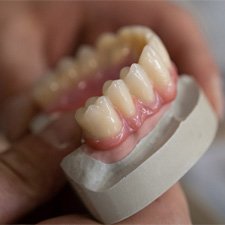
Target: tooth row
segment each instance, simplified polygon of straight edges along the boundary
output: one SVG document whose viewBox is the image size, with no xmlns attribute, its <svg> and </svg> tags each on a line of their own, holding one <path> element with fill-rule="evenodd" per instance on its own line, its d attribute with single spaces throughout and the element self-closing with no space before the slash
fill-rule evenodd
<svg viewBox="0 0 225 225">
<path fill-rule="evenodd" d="M 78 110 L 76 116 L 77 121 L 83 129 L 86 135 L 100 139 L 111 137 L 119 133 L 123 125 L 118 112 L 125 118 L 129 118 L 135 115 L 136 109 L 133 98 L 135 97 L 143 102 L 144 104 L 149 105 L 155 101 L 155 90 L 158 92 L 162 91 L 171 81 L 169 70 L 171 64 L 169 56 L 164 46 L 159 38 L 152 32 L 148 29 L 141 27 L 134 27 L 133 29 L 125 28 L 118 32 L 119 40 L 114 34 L 108 33 L 102 36 L 97 43 L 97 50 L 104 53 L 107 59 L 108 56 L 112 62 L 117 60 L 112 59 L 113 56 L 112 51 L 109 56 L 108 48 L 114 47 L 118 46 L 118 40 L 125 43 L 129 49 L 133 48 L 140 57 L 138 63 L 131 64 L 131 67 L 124 67 L 120 72 L 120 80 L 106 81 L 103 87 L 103 92 L 104 96 L 100 97 L 94 97 L 87 100 L 85 107 Z"/>
</svg>

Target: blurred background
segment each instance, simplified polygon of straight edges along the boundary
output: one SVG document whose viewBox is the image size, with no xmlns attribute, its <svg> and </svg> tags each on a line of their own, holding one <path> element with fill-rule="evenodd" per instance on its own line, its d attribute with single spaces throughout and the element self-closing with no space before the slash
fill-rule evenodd
<svg viewBox="0 0 225 225">
<path fill-rule="evenodd" d="M 187 194 L 193 220 L 193 224 L 225 224 L 225 122 L 223 121 L 220 125 L 216 138 L 209 150 L 197 164 L 197 165 L 188 172 L 182 180 L 183 186 Z M 214 0 L 208 1 L 193 1 L 176 1 L 176 3 L 181 5 L 191 11 L 200 24 L 208 42 L 212 52 L 215 56 L 216 60 L 220 67 L 223 78 L 223 84 L 225 84 L 225 30 L 224 26 L 225 20 L 225 1 L 218 1 Z"/>
</svg>

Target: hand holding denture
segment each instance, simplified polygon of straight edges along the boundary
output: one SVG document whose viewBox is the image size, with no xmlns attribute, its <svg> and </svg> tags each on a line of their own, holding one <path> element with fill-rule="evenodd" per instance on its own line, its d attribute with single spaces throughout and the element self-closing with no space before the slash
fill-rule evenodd
<svg viewBox="0 0 225 225">
<path fill-rule="evenodd" d="M 11 14 L 21 22 L 16 25 L 22 33 L 18 33 L 8 25 L 8 30 L 15 32 L 13 36 L 8 32 L 7 38 L 2 42 L 4 46 L 10 46 L 11 42 L 19 44 L 18 39 L 24 37 L 29 33 L 28 40 L 23 42 L 22 48 L 30 53 L 21 55 L 9 54 L 15 51 L 12 47 L 5 49 L 5 58 L 1 62 L 3 72 L 9 76 L 3 76 L 1 84 L 4 89 L 0 99 L 5 111 L 1 118 L 6 134 L 16 139 L 23 136 L 11 149 L 2 154 L 0 163 L 3 167 L 0 177 L 1 186 L 8 194 L 0 196 L 0 204 L 1 208 L 0 217 L 1 222 L 9 222 L 17 219 L 53 195 L 52 190 L 58 190 L 64 182 L 64 177 L 59 168 L 60 161 L 68 154 L 80 146 L 80 141 L 84 141 L 82 147 L 87 157 L 91 156 L 92 160 L 98 160 L 102 163 L 115 163 L 126 158 L 137 144 L 154 128 L 169 109 L 176 96 L 177 90 L 177 68 L 179 73 L 187 73 L 194 76 L 205 92 L 218 115 L 222 114 L 222 102 L 218 71 L 197 28 L 188 15 L 170 3 L 136 2 L 131 3 L 125 2 L 87 2 L 83 3 L 37 3 L 36 6 L 28 3 L 19 9 L 12 10 Z M 157 200 L 138 213 L 127 219 L 127 223 L 161 223 L 170 222 L 190 223 L 188 212 L 185 200 L 179 186 L 175 186 Z M 91 42 L 102 32 L 102 36 L 98 40 L 95 47 L 86 46 L 79 49 L 75 58 L 63 57 L 73 49 L 73 44 L 77 45 L 81 33 L 84 41 Z M 95 223 L 91 218 L 79 215 L 72 215 L 50 220 L 48 222 Z M 107 31 L 115 31 L 120 27 L 129 24 L 139 24 L 152 27 L 160 37 L 147 28 L 136 26 L 120 29 L 117 34 Z M 19 107 L 16 98 L 9 97 L 22 92 L 25 107 Z M 159 37 L 162 39 L 169 51 L 170 57 L 167 52 Z M 36 134 L 26 134 L 31 127 Z M 15 187 L 9 184 L 12 180 L 17 180 Z M 82 128 L 83 139 L 80 138 L 80 129 L 77 124 Z M 164 204 L 167 204 L 168 211 L 163 210 Z M 14 88 L 10 85 L 13 78 Z M 41 74 L 46 74 L 40 80 Z M 19 117 L 14 117 L 16 111 Z M 115 172 L 113 167 L 109 172 Z M 88 181 L 82 181 L 83 183 L 87 185 Z M 138 10 L 143 13 L 134 13 Z M 121 167 L 124 172 L 127 168 Z M 76 123 L 74 117 L 76 111 Z M 14 62 L 15 68 L 11 66 Z M 49 71 L 50 66 L 54 68 Z"/>
</svg>

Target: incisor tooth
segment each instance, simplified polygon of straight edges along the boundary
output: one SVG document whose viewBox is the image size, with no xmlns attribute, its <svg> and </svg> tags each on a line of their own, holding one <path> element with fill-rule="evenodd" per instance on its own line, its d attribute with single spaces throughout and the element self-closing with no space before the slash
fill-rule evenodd
<svg viewBox="0 0 225 225">
<path fill-rule="evenodd" d="M 108 87 L 103 90 L 104 95 L 108 97 L 116 108 L 123 114 L 127 117 L 133 116 L 135 113 L 135 106 L 131 96 L 127 87 L 123 80 L 115 80 L 111 82 Z"/>
<path fill-rule="evenodd" d="M 112 137 L 118 134 L 120 131 L 122 127 L 122 123 L 118 115 L 114 109 L 111 102 L 110 101 L 107 97 L 103 96 L 98 98 L 95 104 L 89 105 L 85 112 L 82 108 L 76 112 L 76 116 L 75 116 L 78 123 L 83 129 L 86 135 L 87 135 L 92 138 L 107 138 Z"/>
<path fill-rule="evenodd" d="M 163 43 L 160 38 L 156 35 L 154 35 L 149 43 L 149 45 L 151 45 L 153 49 L 157 52 L 163 61 L 167 68 L 170 68 L 171 65 L 171 61 L 168 53 Z"/>
<path fill-rule="evenodd" d="M 124 80 L 129 89 L 131 93 L 132 94 L 137 97 L 145 103 L 148 104 L 153 102 L 155 98 L 153 88 L 151 83 L 147 75 L 143 69 L 139 64 L 132 64 L 128 73 L 124 78 Z"/>
<path fill-rule="evenodd" d="M 171 79 L 168 68 L 165 65 L 159 54 L 150 46 L 152 45 L 149 45 L 145 46 L 142 52 L 139 60 L 139 64 L 142 65 L 148 76 L 152 81 L 155 87 L 157 88 L 164 89 L 162 88 L 169 86 L 167 85 L 171 83 Z"/>
</svg>

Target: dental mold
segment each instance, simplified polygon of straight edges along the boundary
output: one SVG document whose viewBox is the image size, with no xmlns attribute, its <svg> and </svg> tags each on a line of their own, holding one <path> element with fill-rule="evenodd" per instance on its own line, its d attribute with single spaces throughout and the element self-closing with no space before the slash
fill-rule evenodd
<svg viewBox="0 0 225 225">
<path fill-rule="evenodd" d="M 184 76 L 179 79 L 178 86 L 178 93 L 175 100 L 153 130 L 143 138 L 125 158 L 119 161 L 110 164 L 94 159 L 91 155 L 87 154 L 82 146 L 64 158 L 61 165 L 74 189 L 80 196 L 86 206 L 97 220 L 106 224 L 113 224 L 131 216 L 145 207 L 161 195 L 180 179 L 197 161 L 210 145 L 215 135 L 217 128 L 217 119 L 215 114 L 203 92 L 192 78 Z"/>
<path fill-rule="evenodd" d="M 180 78 L 178 82 L 178 93 L 177 97 L 177 72 L 163 44 L 156 34 L 149 29 L 141 26 L 129 26 L 119 30 L 117 34 L 108 33 L 103 35 L 97 40 L 96 47 L 85 46 L 80 48 L 75 59 L 71 58 L 62 60 L 57 67 L 53 74 L 48 76 L 35 87 L 34 94 L 35 101 L 44 112 L 51 115 L 57 115 L 66 110 L 76 110 L 76 120 L 82 129 L 84 141 L 80 147 L 63 160 L 62 166 L 72 185 L 83 200 L 87 207 L 98 220 L 104 223 L 116 223 L 134 214 L 156 199 L 170 187 L 196 162 L 212 141 L 217 125 L 216 117 L 202 92 L 191 78 L 185 77 Z M 33 124 L 32 130 L 37 131 L 43 128 L 46 117 L 43 113 Z M 39 121 L 44 121 L 41 125 Z"/>
</svg>

